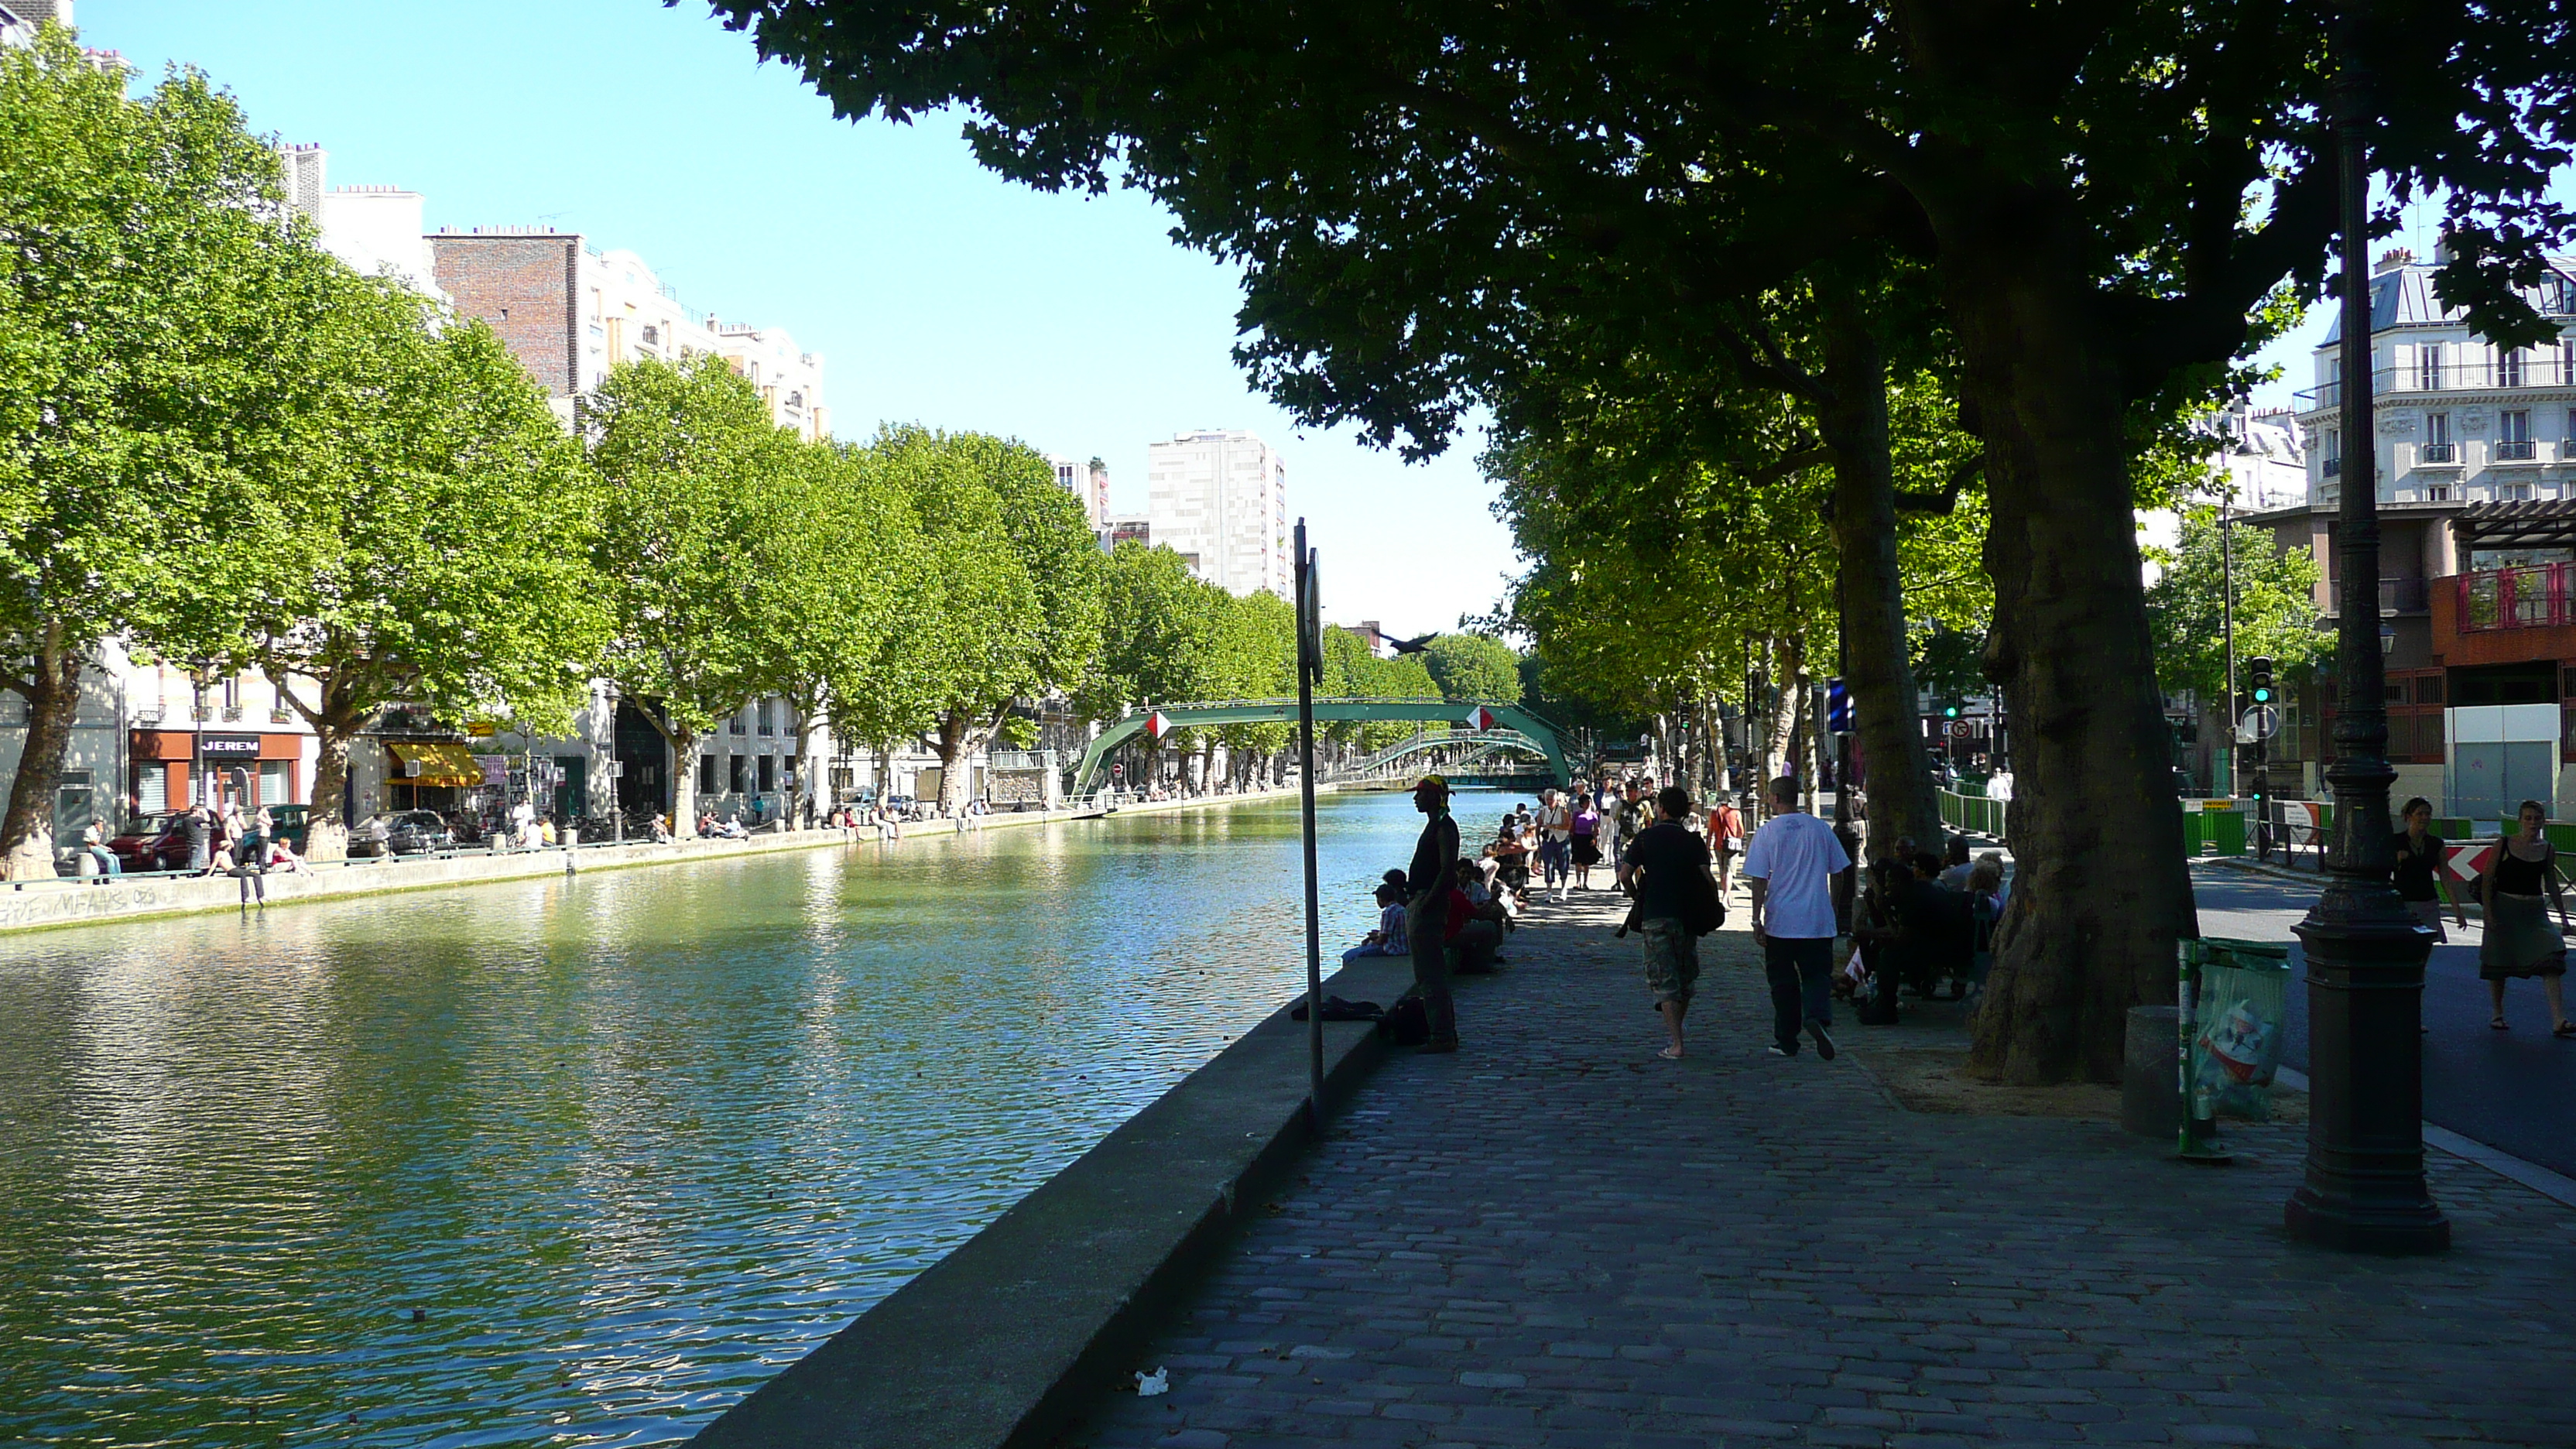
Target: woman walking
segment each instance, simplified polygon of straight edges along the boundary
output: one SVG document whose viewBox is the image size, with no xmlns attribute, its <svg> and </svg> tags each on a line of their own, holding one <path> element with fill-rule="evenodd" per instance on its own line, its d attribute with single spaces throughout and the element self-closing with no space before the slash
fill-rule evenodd
<svg viewBox="0 0 2576 1449">
<path fill-rule="evenodd" d="M 2554 1037 L 2576 1037 L 2576 1027 L 2564 1014 L 2565 947 L 2562 931 L 2567 918 L 2552 844 L 2544 837 L 2545 809 L 2538 801 L 2526 800 L 2520 805 L 2518 833 L 2507 839 L 2480 885 L 2485 916 L 2480 975 L 2487 982 L 2494 1011 L 2490 1026 L 2496 1030 L 2509 1030 L 2503 1009 L 2506 980 L 2540 976 L 2553 1024 Z M 2549 904 L 2558 907 L 2558 922 L 2550 921 Z"/>
<path fill-rule="evenodd" d="M 1602 860 L 1598 839 L 1603 817 L 1592 798 L 1587 795 L 1580 800 L 1570 822 L 1571 838 L 1571 860 L 1575 889 L 1590 890 L 1589 871 Z"/>
<path fill-rule="evenodd" d="M 2432 804 L 2420 796 L 2406 801 L 2401 814 L 2403 829 L 2396 835 L 2393 880 L 2400 896 L 2423 924 L 2433 929 L 2437 941 L 2448 940 L 2441 923 L 2441 899 L 2448 897 L 2453 915 L 2464 931 L 2467 925 L 2464 912 L 2444 868 L 2448 858 L 2448 843 L 2429 833 Z"/>
</svg>

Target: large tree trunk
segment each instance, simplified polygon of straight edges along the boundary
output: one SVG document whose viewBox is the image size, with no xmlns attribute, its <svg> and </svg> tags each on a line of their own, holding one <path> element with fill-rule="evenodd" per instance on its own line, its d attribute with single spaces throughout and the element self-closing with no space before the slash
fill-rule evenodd
<svg viewBox="0 0 2576 1449">
<path fill-rule="evenodd" d="M 1825 386 L 1815 405 L 1822 439 L 1834 453 L 1833 531 L 1840 556 L 1836 596 L 1842 625 L 1842 675 L 1853 706 L 1854 724 L 1873 776 L 1867 794 L 1868 856 L 1883 859 L 1901 837 L 1935 850 L 1943 835 L 1910 665 L 1896 538 L 1896 518 L 1884 359 L 1866 318 L 1848 299 L 1829 301 L 1824 313 Z"/>
<path fill-rule="evenodd" d="M 1764 670 L 1763 685 L 1767 691 L 1763 715 L 1762 780 L 1755 785 L 1767 811 L 1769 781 L 1790 775 L 1795 754 L 1794 733 L 1798 712 L 1798 680 L 1804 676 L 1797 639 L 1784 635 L 1771 641 L 1772 663 Z"/>
<path fill-rule="evenodd" d="M 81 675 L 89 654 L 85 644 L 65 640 L 59 625 L 49 625 L 19 685 L 28 706 L 27 732 L 4 817 L 0 817 L 0 851 L 5 853 L 8 880 L 53 879 L 56 875 L 53 829 L 54 802 L 79 704 Z"/>
<path fill-rule="evenodd" d="M 978 718 L 963 710 L 950 710 L 942 715 L 939 722 L 938 753 L 942 766 L 939 804 L 942 812 L 952 814 L 964 807 L 970 797 L 969 782 L 960 766 L 980 745 L 989 730 L 981 727 Z"/>
<path fill-rule="evenodd" d="M 2071 246 L 2052 251 L 2046 217 L 2011 216 L 1984 219 L 1974 261 L 1953 260 L 1944 279 L 1967 364 L 1964 393 L 1985 448 L 1992 525 L 1984 552 L 1996 597 L 1985 671 L 2004 688 L 2013 732 L 2014 797 L 2009 821 L 2018 874 L 1975 1033 L 1971 1070 L 2013 1083 L 2117 1079 L 2129 1007 L 2175 1000 L 2175 939 L 2196 929 L 2141 581 L 2123 434 L 2123 385 Z"/>
<path fill-rule="evenodd" d="M 647 717 L 653 721 L 669 747 L 672 763 L 672 809 L 671 832 L 675 840 L 696 839 L 695 804 L 698 736 L 692 731 L 666 723 L 655 711 L 645 710 Z"/>
<path fill-rule="evenodd" d="M 309 831 L 306 844 L 306 859 L 326 863 L 346 859 L 348 838 L 347 797 L 350 746 L 358 721 L 343 717 L 328 717 L 312 721 L 317 743 L 315 774 L 310 790 Z"/>
</svg>

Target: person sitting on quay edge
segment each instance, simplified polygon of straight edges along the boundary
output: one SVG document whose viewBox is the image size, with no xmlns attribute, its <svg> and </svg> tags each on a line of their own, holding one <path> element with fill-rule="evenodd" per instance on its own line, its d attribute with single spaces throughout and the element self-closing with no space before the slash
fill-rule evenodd
<svg viewBox="0 0 2576 1449">
<path fill-rule="evenodd" d="M 1474 861 L 1462 859 L 1457 862 L 1445 944 L 1455 953 L 1454 970 L 1459 974 L 1492 974 L 1501 959 L 1499 953 L 1505 931 L 1509 928 L 1509 910 L 1503 902 L 1502 892 L 1484 883 Z"/>
<path fill-rule="evenodd" d="M 1379 909 L 1379 926 L 1365 935 L 1361 944 L 1345 952 L 1342 958 L 1345 964 L 1367 957 L 1394 957 L 1410 955 L 1410 946 L 1405 934 L 1405 912 L 1400 887 L 1381 882 L 1374 890 L 1373 897 Z"/>
<path fill-rule="evenodd" d="M 122 864 L 106 844 L 112 836 L 102 822 L 93 819 L 83 830 L 81 851 L 96 863 L 98 875 L 117 876 L 122 874 Z"/>
</svg>

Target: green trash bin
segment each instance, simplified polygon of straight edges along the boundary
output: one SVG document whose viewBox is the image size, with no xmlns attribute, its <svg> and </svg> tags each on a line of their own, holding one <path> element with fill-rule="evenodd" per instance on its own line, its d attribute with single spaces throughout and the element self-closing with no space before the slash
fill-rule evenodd
<svg viewBox="0 0 2576 1449">
<path fill-rule="evenodd" d="M 2222 1115 L 2255 1121 L 2270 1119 L 2271 1089 L 2278 1068 L 2286 1023 L 2290 970 L 2287 944 L 2224 938 L 2199 940 L 2186 1063 L 2189 1117 L 2205 1122 Z"/>
<path fill-rule="evenodd" d="M 2223 856 L 2240 857 L 2246 853 L 2245 816 L 2232 807 L 2226 808 L 2206 808 L 2201 816 L 2203 833 L 2209 839 L 2216 854 Z"/>
</svg>

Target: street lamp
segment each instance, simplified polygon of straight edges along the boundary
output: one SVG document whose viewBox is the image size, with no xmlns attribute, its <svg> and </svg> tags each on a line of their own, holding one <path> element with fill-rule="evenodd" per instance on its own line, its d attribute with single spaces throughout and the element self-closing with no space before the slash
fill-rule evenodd
<svg viewBox="0 0 2576 1449">
<path fill-rule="evenodd" d="M 2379 547 L 2371 398 L 2371 314 L 2367 246 L 2366 78 L 2359 69 L 2358 25 L 2348 14 L 2338 27 L 2337 137 L 2341 160 L 2341 427 L 2345 470 L 2339 502 L 2338 714 L 2333 732 L 2335 759 L 2326 771 L 2336 805 L 2327 865 L 2332 874 L 2314 908 L 2295 929 L 2305 946 L 2311 1044 L 2311 1117 L 2304 1178 L 2284 1210 L 2292 1234 L 2333 1248 L 2388 1253 L 2427 1253 L 2448 1248 L 2450 1228 L 2425 1183 L 2421 1123 L 2421 997 L 2433 931 L 2415 920 L 2391 883 L 2394 858 L 2387 794 L 2396 774 L 2386 759 L 2387 725 L 2378 605 Z"/>
</svg>

